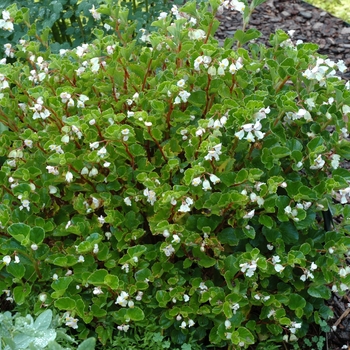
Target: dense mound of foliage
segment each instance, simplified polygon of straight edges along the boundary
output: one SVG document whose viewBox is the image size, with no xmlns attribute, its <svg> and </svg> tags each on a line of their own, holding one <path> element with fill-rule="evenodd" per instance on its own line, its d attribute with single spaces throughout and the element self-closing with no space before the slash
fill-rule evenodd
<svg viewBox="0 0 350 350">
<path fill-rule="evenodd" d="M 236 1 L 222 3 L 214 0 L 198 5 L 193 2 L 159 15 L 152 33 L 143 30 L 135 37 L 136 25 L 128 21 L 128 10 L 104 4 L 94 13 L 108 16 L 107 24 L 116 31 L 109 36 L 97 26 L 93 32 L 97 39 L 74 49 L 52 53 L 46 36 L 37 41 L 22 40 L 7 53 L 16 57 L 15 63 L 0 65 L 0 120 L 3 125 L 0 140 L 1 169 L 0 240 L 1 267 L 0 286 L 19 312 L 39 314 L 46 309 L 52 309 L 79 339 L 96 337 L 103 346 L 117 346 L 124 338 L 121 334 L 153 332 L 174 347 L 186 343 L 190 349 L 211 345 L 239 349 L 254 345 L 266 350 L 284 341 L 295 342 L 306 337 L 311 324 L 325 328 L 325 321 L 333 314 L 325 304 L 332 290 L 344 294 L 348 289 L 350 276 L 348 267 L 350 210 L 348 204 L 350 172 L 338 167 L 342 159 L 350 156 L 348 125 L 350 98 L 349 85 L 338 79 L 335 72 L 345 70 L 344 64 L 319 57 L 316 45 L 293 41 L 292 34 L 279 31 L 270 38 L 271 47 L 255 44 L 259 31 L 239 31 L 220 48 L 213 36 L 219 24 L 214 15 L 232 5 L 244 13 L 245 22 L 259 1 L 254 1 L 249 8 Z M 22 20 L 13 6 L 9 12 L 3 12 L 4 21 Z M 333 225 L 332 214 L 342 218 L 341 224 Z"/>
</svg>

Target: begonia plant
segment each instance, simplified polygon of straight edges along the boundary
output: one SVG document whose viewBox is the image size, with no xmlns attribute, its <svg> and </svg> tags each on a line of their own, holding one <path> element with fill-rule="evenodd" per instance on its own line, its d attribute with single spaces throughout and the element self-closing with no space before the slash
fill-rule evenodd
<svg viewBox="0 0 350 350">
<path fill-rule="evenodd" d="M 135 25 L 129 22 L 127 10 L 111 5 L 102 5 L 95 11 L 107 16 L 115 32 L 109 36 L 98 26 L 93 30 L 96 40 L 73 49 L 50 53 L 50 42 L 23 39 L 13 51 L 15 63 L 0 65 L 1 94 L 0 105 L 0 154 L 1 158 L 0 251 L 1 256 L 0 287 L 18 312 L 39 314 L 46 309 L 53 309 L 66 318 L 66 324 L 80 340 L 95 336 L 107 348 L 118 336 L 145 329 L 160 333 L 177 346 L 187 342 L 233 349 L 256 347 L 263 349 L 284 342 L 297 342 L 309 335 L 310 325 L 323 325 L 333 314 L 326 304 L 333 291 L 343 295 L 349 288 L 350 270 L 348 266 L 350 210 L 348 203 L 350 172 L 340 166 L 350 156 L 348 121 L 350 110 L 350 85 L 338 78 L 337 73 L 346 69 L 342 61 L 335 62 L 317 54 L 317 45 L 294 40 L 292 35 L 279 30 L 270 37 L 270 46 L 254 43 L 260 33 L 255 29 L 239 30 L 221 46 L 213 36 L 219 24 L 216 14 L 232 7 L 242 12 L 245 22 L 259 1 L 253 1 L 249 6 L 237 1 L 210 0 L 199 4 L 190 1 L 182 8 L 173 7 L 171 12 L 160 14 L 153 32 L 135 32 Z M 7 17 L 21 21 L 13 6 Z"/>
</svg>

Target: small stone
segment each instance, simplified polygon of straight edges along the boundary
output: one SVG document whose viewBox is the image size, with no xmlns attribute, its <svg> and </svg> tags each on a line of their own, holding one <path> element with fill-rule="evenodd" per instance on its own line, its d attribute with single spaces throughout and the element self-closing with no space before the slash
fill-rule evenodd
<svg viewBox="0 0 350 350">
<path fill-rule="evenodd" d="M 306 11 L 301 11 L 300 14 L 301 16 L 307 19 L 311 19 L 312 17 L 312 12 Z"/>
<path fill-rule="evenodd" d="M 341 36 L 342 35 L 350 34 L 350 27 L 344 27 L 340 32 Z"/>
<path fill-rule="evenodd" d="M 335 45 L 335 42 L 333 38 L 329 37 L 326 39 L 329 44 L 334 45 Z"/>
<path fill-rule="evenodd" d="M 322 49 L 323 48 L 326 46 L 326 40 L 322 38 L 318 41 L 320 42 L 318 43 L 320 48 Z"/>
<path fill-rule="evenodd" d="M 284 17 L 290 17 L 291 15 L 288 11 L 284 11 L 280 14 Z"/>
<path fill-rule="evenodd" d="M 316 22 L 313 26 L 313 30 L 317 31 L 321 29 L 323 27 L 323 23 L 319 22 Z"/>
</svg>

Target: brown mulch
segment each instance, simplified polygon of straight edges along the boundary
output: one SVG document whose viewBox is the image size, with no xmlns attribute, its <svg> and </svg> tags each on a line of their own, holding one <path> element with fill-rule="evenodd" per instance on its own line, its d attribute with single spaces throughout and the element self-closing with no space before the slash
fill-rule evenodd
<svg viewBox="0 0 350 350">
<path fill-rule="evenodd" d="M 275 32 L 278 28 L 285 31 L 294 30 L 293 40 L 301 40 L 318 44 L 319 48 L 318 52 L 323 55 L 327 55 L 331 59 L 335 61 L 342 60 L 349 69 L 340 76 L 345 80 L 350 80 L 350 24 L 343 21 L 322 10 L 300 0 L 268 0 L 258 7 L 253 14 L 247 29 L 252 28 L 258 29 L 263 35 L 258 40 L 268 45 L 268 41 L 270 34 Z M 326 338 L 324 349 L 335 350 L 346 349 L 350 350 L 350 294 L 344 297 L 334 294 L 328 304 L 335 316 L 328 323 L 331 329 L 327 334 L 324 334 L 315 332 L 315 335 L 321 335 Z M 216 36 L 221 42 L 227 37 L 233 36 L 236 30 L 242 28 L 242 17 L 240 13 L 234 12 L 230 12 L 226 11 L 218 17 L 221 23 Z"/>
<path fill-rule="evenodd" d="M 350 79 L 350 23 L 346 23 L 341 19 L 335 17 L 321 9 L 315 7 L 300 0 L 267 0 L 254 11 L 247 29 L 252 28 L 258 29 L 262 34 L 260 42 L 268 43 L 269 35 L 279 29 L 283 29 L 284 31 L 295 30 L 292 40 L 302 40 L 305 42 L 312 42 L 319 45 L 319 53 L 327 56 L 331 59 L 337 61 L 342 59 L 349 69 L 342 77 L 345 79 Z M 242 18 L 241 13 L 225 11 L 222 15 L 218 17 L 221 23 L 217 33 L 217 38 L 222 40 L 235 34 L 236 29 L 241 29 L 242 25 Z"/>
</svg>

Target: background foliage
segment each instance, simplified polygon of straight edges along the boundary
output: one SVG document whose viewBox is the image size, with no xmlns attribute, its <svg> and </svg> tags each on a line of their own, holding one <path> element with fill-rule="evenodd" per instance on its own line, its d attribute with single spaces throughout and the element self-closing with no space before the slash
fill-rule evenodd
<svg viewBox="0 0 350 350">
<path fill-rule="evenodd" d="M 310 3 L 313 5 L 323 9 L 328 12 L 329 12 L 335 16 L 341 18 L 345 21 L 349 23 L 350 23 L 350 5 L 349 1 L 345 0 L 329 0 L 325 1 L 319 0 L 308 0 L 306 1 Z"/>
<path fill-rule="evenodd" d="M 137 19 L 136 30 L 141 28 L 150 29 L 150 23 L 154 21 L 161 11 L 168 11 L 173 4 L 182 4 L 184 0 L 177 0 L 170 2 L 166 0 L 147 1 L 103 0 L 42 0 L 38 1 L 30 0 L 3 0 L 0 4 L 0 11 L 5 9 L 10 6 L 21 10 L 16 14 L 21 20 L 16 23 L 14 33 L 1 31 L 0 36 L 0 50 L 4 50 L 3 45 L 7 43 L 14 45 L 22 38 L 29 40 L 29 38 L 48 37 L 50 48 L 53 52 L 58 52 L 59 49 L 66 49 L 71 47 L 75 47 L 84 43 L 91 42 L 93 38 L 93 29 L 95 25 L 95 20 L 89 11 L 93 7 L 97 8 L 101 5 L 115 6 L 117 5 L 129 9 L 128 19 L 134 21 Z M 102 22 L 108 21 L 108 17 L 102 15 Z M 105 27 L 101 29 L 107 31 Z"/>
</svg>

